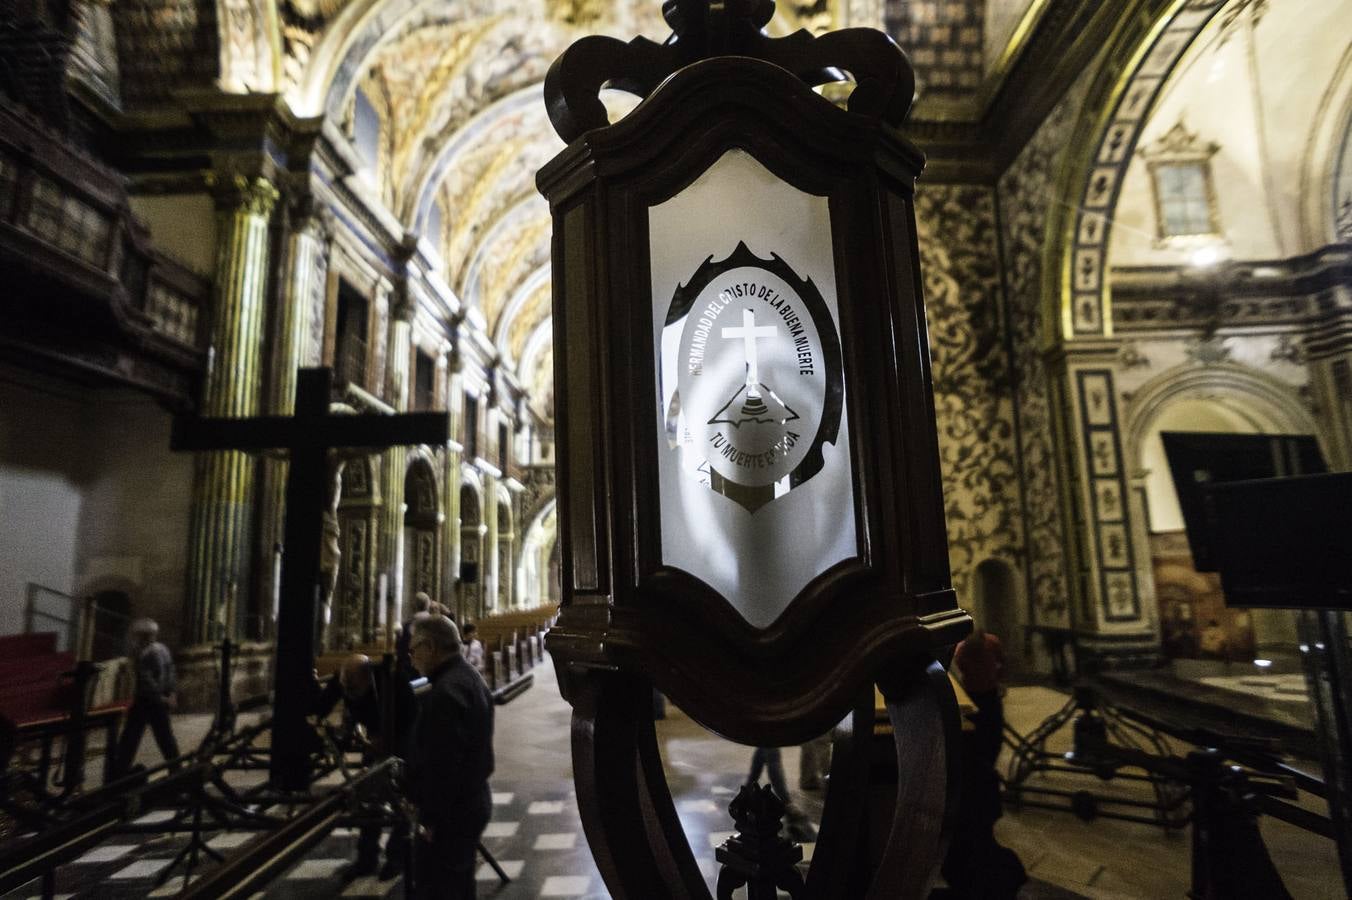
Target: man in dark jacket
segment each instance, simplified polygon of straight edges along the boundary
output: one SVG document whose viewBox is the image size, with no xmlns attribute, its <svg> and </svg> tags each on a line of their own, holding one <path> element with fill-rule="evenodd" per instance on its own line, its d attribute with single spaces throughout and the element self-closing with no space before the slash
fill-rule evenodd
<svg viewBox="0 0 1352 900">
<path fill-rule="evenodd" d="M 415 842 L 415 897 L 430 900 L 461 900 L 475 897 L 475 854 L 479 839 L 492 814 L 488 778 L 494 770 L 493 741 L 494 704 L 484 680 L 462 656 L 459 632 L 454 623 L 443 615 L 424 614 L 414 618 L 410 644 L 413 666 L 430 681 L 419 697 L 419 709 L 408 762 L 408 797 L 418 811 L 418 838 Z"/>
<path fill-rule="evenodd" d="M 170 713 L 176 706 L 176 678 L 172 656 L 166 646 L 158 641 L 158 624 L 145 618 L 134 621 L 130 630 L 130 655 L 135 668 L 135 685 L 133 698 L 117 748 L 116 767 L 119 774 L 126 774 L 134 763 L 145 729 L 148 724 L 162 755 L 175 769 L 180 752 L 172 728 Z"/>
</svg>

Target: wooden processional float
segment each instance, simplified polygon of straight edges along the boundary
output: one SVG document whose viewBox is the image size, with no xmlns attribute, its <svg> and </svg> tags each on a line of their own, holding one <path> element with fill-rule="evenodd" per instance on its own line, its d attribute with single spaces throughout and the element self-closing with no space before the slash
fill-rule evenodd
<svg viewBox="0 0 1352 900">
<path fill-rule="evenodd" d="M 956 791 L 957 703 L 935 655 L 971 629 L 951 590 L 913 196 L 924 157 L 897 133 L 914 95 L 914 72 L 901 50 L 881 32 L 863 29 L 772 39 L 761 33 L 774 11 L 773 0 L 667 0 L 663 12 L 675 35 L 666 44 L 584 37 L 557 58 L 544 85 L 549 118 L 568 146 L 539 172 L 536 183 L 551 205 L 557 452 L 563 603 L 548 642 L 572 716 L 574 775 L 585 831 L 610 893 L 616 898 L 709 897 L 666 785 L 652 719 L 654 687 L 705 727 L 745 745 L 793 745 L 839 728 L 821 828 L 805 887 L 792 884 L 795 897 L 924 897 L 940 859 Z M 895 732 L 896 800 L 888 821 L 867 815 L 876 684 Z M 799 857 L 756 860 L 752 842 L 721 850 L 720 897 L 760 876 Z M 599 93 L 615 87 L 644 98 L 632 112 L 611 125 Z M 812 90 L 844 71 L 856 82 L 844 110 Z M 728 858 L 751 853 L 751 872 L 729 873 Z"/>
</svg>

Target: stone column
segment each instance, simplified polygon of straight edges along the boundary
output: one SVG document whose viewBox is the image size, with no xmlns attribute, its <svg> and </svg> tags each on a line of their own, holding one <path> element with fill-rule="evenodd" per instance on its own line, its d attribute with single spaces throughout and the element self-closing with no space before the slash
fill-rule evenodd
<svg viewBox="0 0 1352 900">
<path fill-rule="evenodd" d="M 443 453 L 442 490 L 441 555 L 440 602 L 456 612 L 457 621 L 461 621 L 458 607 L 460 551 L 460 516 L 459 503 L 462 449 L 458 441 L 450 440 Z M 451 415 L 451 435 L 458 434 L 459 421 L 456 417 L 455 392 L 459 382 L 453 375 L 449 345 L 445 345 L 439 355 L 437 363 L 437 378 L 440 385 L 441 407 Z"/>
<path fill-rule="evenodd" d="M 269 222 L 279 193 L 267 179 L 233 175 L 212 178 L 218 204 L 218 241 L 210 338 L 210 355 L 200 411 L 206 417 L 246 417 L 258 414 L 261 394 L 264 307 L 269 271 Z M 200 453 L 196 465 L 189 560 L 188 619 L 183 637 L 187 645 L 211 641 L 221 633 L 214 623 L 225 621 L 225 634 L 237 634 L 238 595 L 248 588 L 249 553 L 255 472 L 254 460 L 239 451 Z"/>
<path fill-rule="evenodd" d="M 328 258 L 328 243 L 332 230 L 332 213 L 326 208 L 316 208 L 309 197 L 293 207 L 284 248 L 285 253 L 273 327 L 269 385 L 264 401 L 265 413 L 273 415 L 293 414 L 298 368 L 316 365 L 321 355 Z M 259 534 L 260 559 L 271 560 L 283 542 L 286 480 L 290 465 L 286 459 L 266 458 L 262 462 L 263 496 Z M 262 637 L 271 637 L 274 632 L 279 573 L 269 564 L 258 580 L 268 621 Z"/>
<path fill-rule="evenodd" d="M 498 603 L 499 595 L 498 567 L 500 560 L 498 556 L 498 479 L 486 470 L 481 469 L 484 479 L 484 557 L 479 569 L 484 573 L 480 578 L 480 615 L 488 615 L 494 612 L 508 612 L 500 608 Z M 489 428 L 488 433 L 492 434 L 492 415 L 490 411 L 488 416 Z"/>
<path fill-rule="evenodd" d="M 384 498 L 381 550 L 381 567 L 387 574 L 384 620 L 389 624 L 394 614 L 395 599 L 403 593 L 405 499 L 404 494 L 408 449 L 400 445 L 385 450 L 383 464 L 384 487 L 382 491 Z M 385 398 L 398 414 L 408 410 L 413 303 L 403 290 L 390 312 L 385 358 L 386 363 L 384 381 Z M 370 631 L 376 631 L 373 620 Z M 373 619 L 379 615 L 373 612 Z"/>
<path fill-rule="evenodd" d="M 1124 455 L 1120 391 L 1117 386 L 1117 344 L 1109 340 L 1085 338 L 1068 342 L 1048 364 L 1053 376 L 1054 402 L 1058 403 L 1060 448 L 1064 464 L 1069 550 L 1071 555 L 1073 622 L 1078 632 L 1082 657 L 1096 656 L 1107 665 L 1138 665 L 1153 661 L 1159 655 L 1152 594 L 1141 564 L 1150 560 L 1147 530 L 1143 526 L 1143 512 L 1132 490 L 1131 472 Z"/>
</svg>

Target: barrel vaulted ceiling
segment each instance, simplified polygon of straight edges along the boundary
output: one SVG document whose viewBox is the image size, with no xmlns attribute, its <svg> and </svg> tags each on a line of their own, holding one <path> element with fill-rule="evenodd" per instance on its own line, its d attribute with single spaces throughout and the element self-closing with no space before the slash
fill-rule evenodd
<svg viewBox="0 0 1352 900">
<path fill-rule="evenodd" d="M 541 86 L 549 66 L 558 54 L 581 35 L 599 33 L 627 39 L 640 34 L 660 42 L 668 33 L 658 0 L 282 0 L 280 87 L 295 113 L 350 123 L 355 93 L 360 90 L 382 121 L 378 170 L 373 176 L 375 193 L 410 232 L 428 237 L 432 218 L 441 219 L 440 238 L 433 242 L 441 260 L 441 275 L 494 342 L 502 361 L 528 390 L 536 410 L 547 417 L 552 395 L 552 350 L 550 346 L 550 224 L 547 206 L 534 190 L 534 172 L 562 147 L 545 117 Z M 771 32 L 785 34 L 802 27 L 817 32 L 847 25 L 884 26 L 914 49 L 922 89 L 945 101 L 976 91 L 977 76 L 1000 64 L 998 48 L 1046 0 L 780 0 Z M 618 95 L 607 102 L 615 118 L 634 102 Z"/>
</svg>

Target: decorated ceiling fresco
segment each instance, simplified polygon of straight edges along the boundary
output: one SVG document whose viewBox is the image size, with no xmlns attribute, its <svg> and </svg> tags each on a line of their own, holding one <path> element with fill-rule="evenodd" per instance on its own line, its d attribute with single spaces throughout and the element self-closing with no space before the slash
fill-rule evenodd
<svg viewBox="0 0 1352 900">
<path fill-rule="evenodd" d="M 537 412 L 549 410 L 550 225 L 547 207 L 534 191 L 534 172 L 562 147 L 546 120 L 541 87 L 550 63 L 572 42 L 587 33 L 664 40 L 669 32 L 657 0 L 282 0 L 279 6 L 280 34 L 249 0 L 220 0 L 223 31 L 220 84 L 230 91 L 277 90 L 297 116 L 322 116 L 360 146 L 375 148 L 361 176 L 392 217 L 433 249 L 444 280 L 495 344 L 498 354 L 528 390 Z M 902 4 L 887 0 L 779 0 L 770 32 L 783 35 L 802 28 L 815 32 L 855 25 L 887 28 L 910 53 L 919 70 L 922 95 L 972 94 L 991 78 L 1044 0 L 932 0 Z M 607 103 L 615 119 L 632 107 L 634 99 L 616 93 Z M 379 132 L 357 140 L 357 120 L 373 112 Z"/>
</svg>

